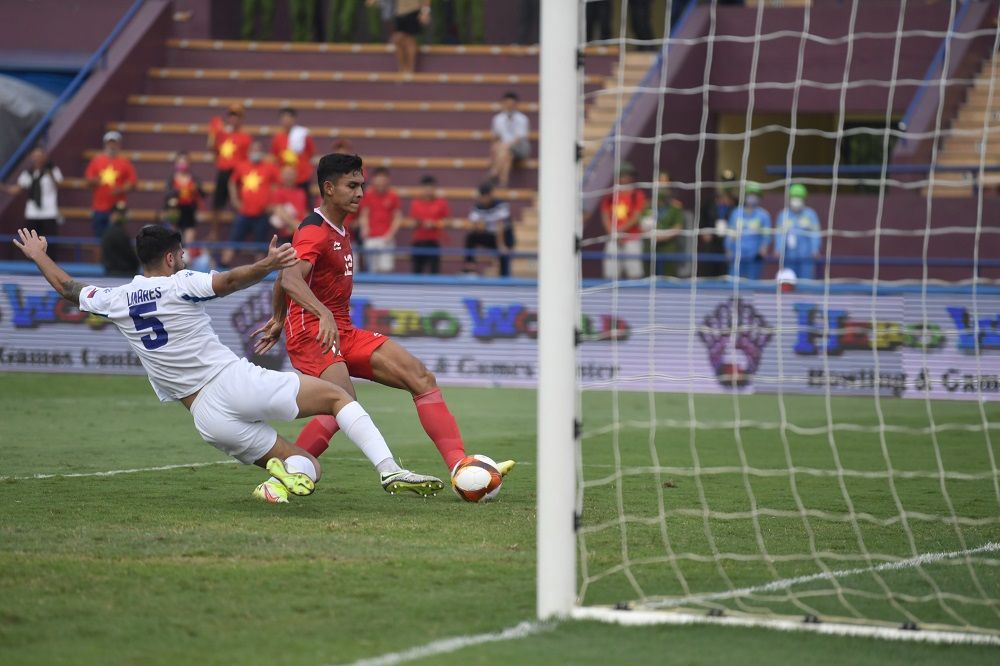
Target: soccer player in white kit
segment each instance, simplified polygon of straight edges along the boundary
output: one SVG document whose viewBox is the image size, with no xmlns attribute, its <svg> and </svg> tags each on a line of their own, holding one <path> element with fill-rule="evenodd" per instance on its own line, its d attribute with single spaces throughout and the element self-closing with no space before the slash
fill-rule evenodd
<svg viewBox="0 0 1000 666">
<path fill-rule="evenodd" d="M 186 270 L 180 234 L 161 226 L 149 225 L 136 235 L 136 250 L 145 272 L 127 284 L 111 288 L 86 285 L 73 279 L 46 255 L 47 241 L 33 230 L 19 229 L 15 245 L 37 265 L 48 282 L 63 297 L 83 310 L 106 317 L 116 325 L 140 360 L 160 401 L 180 401 L 192 414 L 196 428 L 205 441 L 243 463 L 264 467 L 273 477 L 258 486 L 253 495 L 269 502 L 287 502 L 288 494 L 309 495 L 322 471 L 315 457 L 281 437 L 265 420 L 269 419 L 288 420 L 322 414 L 334 415 L 343 431 L 361 450 L 384 450 L 384 457 L 392 457 L 386 442 L 363 407 L 342 388 L 316 378 L 261 368 L 236 355 L 218 340 L 203 302 L 252 286 L 273 271 L 292 266 L 299 261 L 290 243 L 277 247 L 273 237 L 267 256 L 255 263 L 219 273 L 208 274 Z"/>
</svg>

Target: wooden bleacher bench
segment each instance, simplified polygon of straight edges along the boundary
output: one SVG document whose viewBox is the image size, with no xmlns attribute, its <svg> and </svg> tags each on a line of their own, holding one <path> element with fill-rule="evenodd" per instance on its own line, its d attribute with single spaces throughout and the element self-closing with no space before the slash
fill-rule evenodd
<svg viewBox="0 0 1000 666">
<path fill-rule="evenodd" d="M 164 68 L 151 68 L 148 72 L 149 79 L 186 79 L 240 81 L 384 82 L 397 83 L 474 85 L 479 84 L 539 84 L 540 76 L 536 74 L 482 74 L 460 73 L 417 73 L 348 71 L 332 70 L 293 70 L 208 68 L 204 69 L 168 67 Z M 584 83 L 601 84 L 605 77 L 589 75 L 584 77 Z"/>
<path fill-rule="evenodd" d="M 249 109 L 255 108 L 277 110 L 290 106 L 299 110 L 307 109 L 329 111 L 347 111 L 351 110 L 370 111 L 445 112 L 458 112 L 469 111 L 495 113 L 501 110 L 500 103 L 494 102 L 466 101 L 462 102 L 442 101 L 392 101 L 370 100 L 309 99 L 293 99 L 250 97 L 218 97 L 196 96 L 154 95 L 129 95 L 128 104 L 144 106 L 170 106 L 193 107 L 224 110 L 234 104 L 240 104 Z M 538 103 L 523 101 L 519 106 L 523 112 L 538 112 Z"/>
<path fill-rule="evenodd" d="M 487 130 L 400 129 L 396 128 L 321 127 L 310 127 L 313 138 L 386 139 L 400 140 L 411 139 L 454 140 L 492 140 L 492 133 Z M 208 134 L 208 123 L 119 122 L 107 122 L 106 129 L 127 133 Z M 276 125 L 244 125 L 242 130 L 254 136 L 275 134 L 280 128 Z M 531 139 L 537 139 L 539 133 L 531 132 Z"/>
</svg>

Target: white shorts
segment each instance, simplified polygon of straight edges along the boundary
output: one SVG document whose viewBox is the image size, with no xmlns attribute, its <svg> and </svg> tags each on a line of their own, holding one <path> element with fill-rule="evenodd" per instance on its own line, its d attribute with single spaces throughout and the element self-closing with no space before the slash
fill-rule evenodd
<svg viewBox="0 0 1000 666">
<path fill-rule="evenodd" d="M 270 419 L 289 421 L 298 417 L 297 395 L 300 385 L 299 375 L 291 372 L 279 372 L 262 368 L 242 358 L 224 369 L 203 387 L 191 407 L 196 428 L 205 441 L 245 464 L 252 464 L 266 454 L 276 442 L 277 432 L 264 421 Z"/>
</svg>

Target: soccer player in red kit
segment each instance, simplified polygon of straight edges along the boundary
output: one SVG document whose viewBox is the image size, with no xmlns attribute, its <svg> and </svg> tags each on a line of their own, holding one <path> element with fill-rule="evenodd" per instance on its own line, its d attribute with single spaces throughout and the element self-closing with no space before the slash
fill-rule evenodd
<svg viewBox="0 0 1000 666">
<path fill-rule="evenodd" d="M 293 366 L 304 374 L 318 377 L 336 384 L 354 395 L 352 376 L 372 380 L 387 386 L 407 390 L 412 394 L 420 422 L 450 470 L 466 456 L 460 431 L 436 383 L 436 379 L 423 363 L 394 341 L 378 333 L 355 328 L 350 318 L 349 303 L 353 287 L 354 266 L 349 235 L 343 221 L 347 216 L 358 211 L 364 191 L 361 157 L 335 153 L 321 158 L 317 171 L 323 204 L 306 217 L 295 234 L 293 244 L 300 260 L 297 265 L 284 271 L 275 286 L 274 313 L 271 320 L 254 334 L 261 335 L 256 347 L 258 353 L 266 353 L 277 341 L 283 328 L 286 334 L 286 347 Z M 389 492 L 409 491 L 424 494 L 436 493 L 444 484 L 432 477 L 407 478 L 406 472 L 372 459 L 382 476 L 382 485 Z M 299 434 L 296 444 L 314 455 L 322 454 L 338 427 L 334 419 L 315 418 Z M 505 474 L 514 466 L 513 460 L 500 463 L 501 472 Z"/>
</svg>

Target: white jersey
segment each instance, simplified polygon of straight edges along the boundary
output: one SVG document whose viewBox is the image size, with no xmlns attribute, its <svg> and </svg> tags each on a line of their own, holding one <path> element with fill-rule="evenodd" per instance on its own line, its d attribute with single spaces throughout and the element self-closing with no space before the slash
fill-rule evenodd
<svg viewBox="0 0 1000 666">
<path fill-rule="evenodd" d="M 136 276 L 131 283 L 113 288 L 87 287 L 81 292 L 79 306 L 81 310 L 107 317 L 117 326 L 139 358 L 158 397 L 165 402 L 189 396 L 202 388 L 221 371 L 239 359 L 229 348 L 222 344 L 211 326 L 211 321 L 202 303 L 215 297 L 210 274 L 185 270 L 168 277 L 152 277 Z"/>
</svg>

